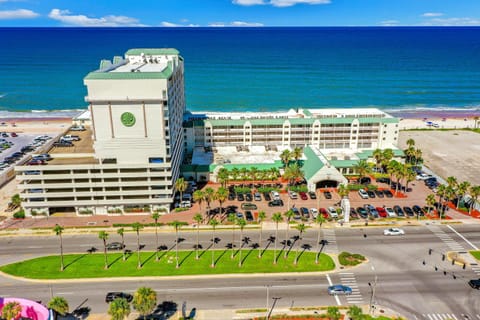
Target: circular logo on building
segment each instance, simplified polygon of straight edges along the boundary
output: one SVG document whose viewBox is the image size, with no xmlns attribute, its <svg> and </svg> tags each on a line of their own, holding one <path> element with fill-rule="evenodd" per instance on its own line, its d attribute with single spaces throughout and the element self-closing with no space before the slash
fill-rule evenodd
<svg viewBox="0 0 480 320">
<path fill-rule="evenodd" d="M 132 113 L 128 112 L 124 112 L 121 116 L 121 121 L 124 126 L 130 127 L 134 125 L 136 121 L 135 117 Z"/>
</svg>

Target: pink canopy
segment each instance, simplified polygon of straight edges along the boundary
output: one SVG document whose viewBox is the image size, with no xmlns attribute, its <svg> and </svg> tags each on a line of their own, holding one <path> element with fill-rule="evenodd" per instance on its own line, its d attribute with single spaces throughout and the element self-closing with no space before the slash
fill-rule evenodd
<svg viewBox="0 0 480 320">
<path fill-rule="evenodd" d="M 30 300 L 18 298 L 4 298 L 0 297 L 0 310 L 2 310 L 4 305 L 11 302 L 19 302 L 22 307 L 21 317 L 28 318 L 34 320 L 52 320 L 51 314 L 48 309 L 44 306 L 36 302 Z"/>
</svg>

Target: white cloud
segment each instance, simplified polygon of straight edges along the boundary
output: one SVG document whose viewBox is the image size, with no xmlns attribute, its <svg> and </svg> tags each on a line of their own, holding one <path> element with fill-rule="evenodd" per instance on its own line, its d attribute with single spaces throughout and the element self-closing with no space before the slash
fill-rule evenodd
<svg viewBox="0 0 480 320">
<path fill-rule="evenodd" d="M 399 22 L 398 20 L 383 20 L 385 21 L 381 21 L 380 24 L 382 26 L 398 26 Z"/>
<path fill-rule="evenodd" d="M 442 16 L 445 14 L 438 12 L 428 12 L 421 15 L 424 17 L 437 17 Z"/>
<path fill-rule="evenodd" d="M 216 22 L 208 24 L 209 27 L 262 27 L 265 25 L 264 24 L 256 22 L 232 21 L 234 22 L 225 23 L 223 22 Z"/>
<path fill-rule="evenodd" d="M 461 18 L 434 18 L 424 22 L 422 25 L 429 26 L 480 26 L 480 19 L 476 18 L 467 17 L 463 17 Z"/>
<path fill-rule="evenodd" d="M 110 15 L 98 18 L 91 18 L 84 15 L 72 15 L 68 10 L 52 9 L 48 16 L 52 19 L 57 20 L 67 25 L 81 26 L 90 27 L 107 27 L 130 26 L 146 26 L 139 23 L 138 19 L 133 18 L 125 16 L 118 16 Z"/>
<path fill-rule="evenodd" d="M 6 10 L 0 11 L 0 20 L 15 19 L 30 19 L 35 18 L 39 16 L 39 14 L 33 11 L 25 9 L 18 9 L 16 10 Z"/>
<path fill-rule="evenodd" d="M 305 4 L 314 5 L 323 4 L 327 4 L 331 3 L 331 0 L 232 0 L 232 3 L 239 5 L 245 6 L 260 5 L 271 5 L 277 7 L 288 7 L 293 6 L 297 4 Z"/>
<path fill-rule="evenodd" d="M 161 26 L 164 27 L 199 27 L 199 25 L 197 24 L 179 24 L 166 21 L 162 21 L 164 22 L 161 22 Z M 188 21 L 187 19 L 186 21 Z"/>
</svg>

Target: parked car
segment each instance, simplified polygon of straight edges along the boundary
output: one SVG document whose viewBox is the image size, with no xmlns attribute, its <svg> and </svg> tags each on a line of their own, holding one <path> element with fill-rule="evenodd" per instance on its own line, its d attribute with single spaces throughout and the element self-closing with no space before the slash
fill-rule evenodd
<svg viewBox="0 0 480 320">
<path fill-rule="evenodd" d="M 315 192 L 310 192 L 308 193 L 310 197 L 310 198 L 314 200 L 317 199 Z"/>
<path fill-rule="evenodd" d="M 394 210 L 392 210 L 394 209 L 390 207 L 386 207 L 385 210 L 389 218 L 390 217 L 395 217 L 396 215 Z"/>
<path fill-rule="evenodd" d="M 38 160 L 33 159 L 29 161 L 28 164 L 29 165 L 43 165 L 47 163 L 42 160 L 36 159 Z"/>
<path fill-rule="evenodd" d="M 371 198 L 375 198 L 376 196 L 375 197 L 375 192 L 371 190 L 368 190 L 367 193 L 370 199 Z"/>
<path fill-rule="evenodd" d="M 405 214 L 400 206 L 396 205 L 393 208 L 393 209 L 398 217 L 404 217 L 405 215 Z"/>
<path fill-rule="evenodd" d="M 309 219 L 309 217 L 310 217 L 308 208 L 304 207 L 301 207 L 300 210 L 301 213 L 304 218 Z"/>
<path fill-rule="evenodd" d="M 45 161 L 49 161 L 53 158 L 49 155 L 51 154 L 44 153 L 46 154 L 41 154 L 36 156 L 35 158 L 37 158 Z"/>
<path fill-rule="evenodd" d="M 412 208 L 414 212 L 417 216 L 423 216 L 424 214 L 421 207 L 417 205 L 413 205 Z"/>
<path fill-rule="evenodd" d="M 344 285 L 338 284 L 337 285 L 333 285 L 328 287 L 328 294 L 331 295 L 348 295 L 352 294 L 352 289 L 349 287 Z"/>
<path fill-rule="evenodd" d="M 299 192 L 300 198 L 303 200 L 308 200 L 308 197 L 306 193 L 304 192 Z"/>
<path fill-rule="evenodd" d="M 276 200 L 273 200 L 268 203 L 268 205 L 269 207 L 282 206 L 284 205 L 283 201 L 280 199 Z"/>
<path fill-rule="evenodd" d="M 252 203 L 242 203 L 241 206 L 242 209 L 245 210 L 257 210 L 257 205 Z"/>
<path fill-rule="evenodd" d="M 319 213 L 317 209 L 315 208 L 310 208 L 310 213 L 314 219 L 316 219 Z"/>
<path fill-rule="evenodd" d="M 384 230 L 384 235 L 386 236 L 403 235 L 405 234 L 404 230 L 399 228 L 389 228 Z"/>
<path fill-rule="evenodd" d="M 239 212 L 236 212 L 236 217 L 239 219 L 244 219 L 244 217 L 243 213 Z"/>
<path fill-rule="evenodd" d="M 246 220 L 251 222 L 252 221 L 254 220 L 253 215 L 251 211 L 245 211 Z"/>
<path fill-rule="evenodd" d="M 238 193 L 237 196 L 237 200 L 240 201 L 245 201 L 245 198 L 243 193 Z"/>
<path fill-rule="evenodd" d="M 470 286 L 471 287 L 478 290 L 480 289 L 480 279 L 473 279 L 468 282 L 468 283 Z"/>
<path fill-rule="evenodd" d="M 363 199 L 369 199 L 369 196 L 367 192 L 363 189 L 359 189 L 358 192 L 359 196 Z"/>
<path fill-rule="evenodd" d="M 254 200 L 256 201 L 260 201 L 262 200 L 261 195 L 259 192 L 256 192 L 254 195 Z"/>
<path fill-rule="evenodd" d="M 331 192 L 327 191 L 324 191 L 323 194 L 326 200 L 327 199 L 332 199 L 332 196 Z"/>
<path fill-rule="evenodd" d="M 326 209 L 324 208 L 319 208 L 319 213 L 322 214 L 322 217 L 323 215 L 324 219 L 328 219 L 329 217 L 329 215 Z"/>
<path fill-rule="evenodd" d="M 125 246 L 125 245 L 121 244 L 123 243 L 117 242 L 111 242 L 106 245 L 107 250 L 123 250 Z"/>
<path fill-rule="evenodd" d="M 328 207 L 328 209 L 327 210 L 330 216 L 331 217 L 336 219 L 337 217 L 338 219 L 338 215 L 336 209 L 333 207 Z"/>
<path fill-rule="evenodd" d="M 375 180 L 379 183 L 391 184 L 389 183 L 391 182 L 389 178 L 385 177 L 381 177 Z"/>
<path fill-rule="evenodd" d="M 379 216 L 378 212 L 375 208 L 375 207 L 369 204 L 365 204 L 364 207 L 367 210 L 368 214 L 374 218 L 379 218 Z"/>
<path fill-rule="evenodd" d="M 280 196 L 278 192 L 276 191 L 271 191 L 270 194 L 272 199 L 275 200 L 280 200 Z"/>
<path fill-rule="evenodd" d="M 379 198 L 384 198 L 385 195 L 384 195 L 383 191 L 379 190 L 376 190 L 374 191 L 376 196 Z"/>
<path fill-rule="evenodd" d="M 382 207 L 378 207 L 374 208 L 376 209 L 380 217 L 384 218 L 388 217 L 387 216 L 386 210 Z"/>
<path fill-rule="evenodd" d="M 249 192 L 245 194 L 245 200 L 248 201 L 253 201 L 253 198 L 251 193 Z"/>
<path fill-rule="evenodd" d="M 358 207 L 357 210 L 356 210 L 359 216 L 364 219 L 368 218 L 368 213 L 366 209 L 362 207 Z"/>
<path fill-rule="evenodd" d="M 354 219 L 358 219 L 359 215 L 357 213 L 354 208 L 350 208 L 350 217 Z"/>
<path fill-rule="evenodd" d="M 106 304 L 111 302 L 117 298 L 122 298 L 127 300 L 127 302 L 131 302 L 133 300 L 133 296 L 131 294 L 120 292 L 108 292 L 105 299 Z"/>
<path fill-rule="evenodd" d="M 294 191 L 289 190 L 288 192 L 288 196 L 292 199 L 297 199 L 298 197 L 297 193 Z"/>
<path fill-rule="evenodd" d="M 70 131 L 84 131 L 86 130 L 84 126 L 82 125 L 75 125 L 77 126 L 72 126 L 70 129 Z"/>
<path fill-rule="evenodd" d="M 386 189 L 387 190 L 383 190 L 384 195 L 388 198 L 392 198 L 393 196 L 392 192 L 391 191 Z"/>
<path fill-rule="evenodd" d="M 263 194 L 265 201 L 270 201 L 272 200 L 269 193 L 268 192 L 264 192 Z"/>
<path fill-rule="evenodd" d="M 80 137 L 76 135 L 64 135 L 61 139 L 61 140 L 66 141 L 79 141 L 80 139 Z"/>
<path fill-rule="evenodd" d="M 413 217 L 415 215 L 413 210 L 411 210 L 413 209 L 407 206 L 405 206 L 404 205 L 403 210 L 408 217 Z"/>
<path fill-rule="evenodd" d="M 58 147 L 72 147 L 73 145 L 73 143 L 71 142 L 60 140 L 62 141 L 56 142 L 54 143 L 53 146 Z"/>
<path fill-rule="evenodd" d="M 229 201 L 231 201 L 235 200 L 235 193 L 229 193 L 228 198 Z"/>
<path fill-rule="evenodd" d="M 433 177 L 432 175 L 424 173 L 421 173 L 417 175 L 416 178 L 418 180 L 426 180 Z"/>
<path fill-rule="evenodd" d="M 11 137 L 16 137 L 19 135 L 17 133 L 13 132 L 11 133 Z"/>
<path fill-rule="evenodd" d="M 301 215 L 299 209 L 295 207 L 294 207 L 291 209 L 294 215 L 293 216 L 294 219 L 297 220 L 301 219 Z"/>
</svg>

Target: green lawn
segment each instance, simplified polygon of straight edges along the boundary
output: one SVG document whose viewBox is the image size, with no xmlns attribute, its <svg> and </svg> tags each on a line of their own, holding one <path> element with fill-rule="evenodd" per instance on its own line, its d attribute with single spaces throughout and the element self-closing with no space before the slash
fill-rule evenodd
<svg viewBox="0 0 480 320">
<path fill-rule="evenodd" d="M 120 277 L 165 276 L 215 274 L 252 273 L 304 272 L 321 271 L 327 271 L 335 268 L 335 264 L 331 257 L 322 253 L 319 260 L 319 264 L 315 264 L 315 252 L 303 252 L 299 257 L 297 266 L 293 264 L 295 252 L 291 251 L 286 259 L 283 258 L 283 251 L 278 250 L 277 255 L 279 256 L 277 264 L 273 266 L 273 250 L 266 250 L 260 260 L 257 256 L 258 250 L 243 249 L 242 254 L 243 266 L 239 269 L 239 252 L 231 259 L 231 250 L 215 250 L 216 268 L 211 268 L 212 250 L 200 251 L 200 260 L 195 260 L 195 251 L 179 251 L 179 258 L 180 268 L 176 268 L 175 250 L 159 253 L 160 261 L 155 262 L 155 252 L 141 252 L 141 258 L 143 265 L 141 269 L 137 269 L 137 256 L 135 252 L 128 257 L 126 261 L 122 261 L 122 253 L 108 253 L 109 270 L 104 270 L 104 253 L 84 254 L 74 254 L 64 255 L 65 271 L 59 272 L 60 256 L 47 256 L 24 261 L 0 267 L 1 271 L 16 276 L 35 279 L 62 279 L 85 278 Z"/>
<path fill-rule="evenodd" d="M 480 251 L 470 251 L 470 253 L 475 259 L 480 260 Z"/>
</svg>

